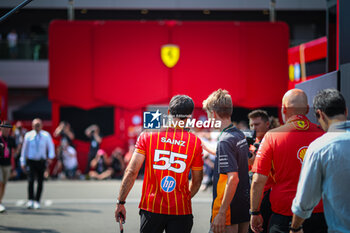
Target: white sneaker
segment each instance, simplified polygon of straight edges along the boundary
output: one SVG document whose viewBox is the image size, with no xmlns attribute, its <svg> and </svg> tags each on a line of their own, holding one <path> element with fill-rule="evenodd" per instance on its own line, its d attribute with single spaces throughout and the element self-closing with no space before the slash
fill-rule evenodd
<svg viewBox="0 0 350 233">
<path fill-rule="evenodd" d="M 6 209 L 4 205 L 0 204 L 0 213 L 6 212 L 5 211 Z"/>
<path fill-rule="evenodd" d="M 28 209 L 32 209 L 34 204 L 33 200 L 29 200 L 26 205 L 27 210 Z"/>
<path fill-rule="evenodd" d="M 39 202 L 38 201 L 34 201 L 33 208 L 36 209 L 40 209 L 41 207 Z"/>
</svg>

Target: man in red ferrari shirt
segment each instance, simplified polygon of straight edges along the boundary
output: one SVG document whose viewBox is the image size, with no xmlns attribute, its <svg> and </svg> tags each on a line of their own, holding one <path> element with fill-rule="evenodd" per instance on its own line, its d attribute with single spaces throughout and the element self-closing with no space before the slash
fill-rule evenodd
<svg viewBox="0 0 350 233">
<path fill-rule="evenodd" d="M 183 128 L 177 127 L 173 127 L 151 132 L 143 132 L 138 138 L 135 149 L 122 181 L 115 212 L 115 216 L 117 223 L 121 215 L 126 217 L 126 211 L 124 206 L 126 198 L 133 185 L 135 180 L 142 165 L 145 161 L 145 170 L 141 200 L 139 205 L 141 218 L 140 233 L 161 233 L 165 230 L 168 233 L 187 233 L 191 232 L 193 221 L 191 202 L 191 198 L 196 194 L 200 187 L 203 175 L 203 171 L 202 148 L 200 139 L 196 136 Z M 172 116 L 174 123 L 186 120 L 192 114 L 194 107 L 194 103 L 190 97 L 183 95 L 177 95 L 170 100 L 168 113 Z M 190 184 L 188 179 L 191 170 L 192 180 Z"/>
<path fill-rule="evenodd" d="M 269 131 L 264 137 L 256 157 L 252 170 L 254 173 L 251 189 L 251 227 L 254 232 L 261 232 L 263 223 L 260 213 L 260 202 L 263 190 L 270 173 L 275 182 L 272 185 L 270 196 L 271 206 L 273 213 L 270 219 L 269 228 L 269 233 L 280 232 L 288 232 L 295 229 L 290 229 L 290 223 L 292 218 L 291 205 L 296 193 L 299 176 L 304 156 L 309 144 L 324 133 L 319 127 L 309 121 L 306 115 L 309 109 L 306 95 L 301 89 L 292 89 L 285 94 L 282 101 L 282 115 L 285 125 Z M 327 227 L 324 219 L 322 201 L 314 210 L 312 217 L 307 222 L 305 221 L 303 229 L 307 233 L 327 232 Z"/>
</svg>

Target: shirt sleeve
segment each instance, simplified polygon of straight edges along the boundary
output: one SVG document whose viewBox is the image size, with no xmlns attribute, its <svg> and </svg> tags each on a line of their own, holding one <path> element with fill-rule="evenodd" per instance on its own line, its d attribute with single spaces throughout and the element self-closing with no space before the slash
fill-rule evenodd
<svg viewBox="0 0 350 233">
<path fill-rule="evenodd" d="M 217 149 L 218 163 L 219 173 L 224 174 L 228 173 L 229 172 L 238 172 L 238 166 L 235 154 L 238 153 L 232 149 L 232 146 L 229 141 L 222 140 L 224 141 L 218 141 Z"/>
<path fill-rule="evenodd" d="M 136 152 L 141 154 L 146 155 L 146 133 L 144 132 L 142 133 L 141 133 L 137 140 L 136 144 L 135 149 Z"/>
<path fill-rule="evenodd" d="M 306 153 L 303 163 L 299 179 L 297 191 L 296 195 L 293 201 L 292 207 L 291 209 L 293 213 L 302 218 L 306 219 L 310 217 L 314 208 L 319 202 L 321 198 L 322 192 L 322 188 L 321 184 L 322 178 L 322 169 L 321 162 L 319 159 L 318 153 L 313 153 L 309 148 Z"/>
<path fill-rule="evenodd" d="M 55 157 L 55 149 L 52 138 L 51 137 L 49 133 L 47 135 L 47 141 L 48 151 L 48 155 L 49 159 L 54 159 Z"/>
<path fill-rule="evenodd" d="M 194 157 L 191 169 L 197 171 L 203 170 L 203 151 L 201 141 L 200 139 L 196 137 L 197 143 L 194 155 Z"/>
<path fill-rule="evenodd" d="M 23 144 L 22 146 L 21 153 L 20 162 L 21 166 L 25 166 L 26 164 L 26 159 L 28 148 L 28 144 L 27 133 L 24 138 Z"/>
<path fill-rule="evenodd" d="M 270 174 L 272 164 L 273 152 L 273 148 L 271 136 L 269 132 L 264 136 L 264 137 L 261 143 L 258 151 L 253 165 L 252 172 L 261 174 L 267 176 Z"/>
</svg>

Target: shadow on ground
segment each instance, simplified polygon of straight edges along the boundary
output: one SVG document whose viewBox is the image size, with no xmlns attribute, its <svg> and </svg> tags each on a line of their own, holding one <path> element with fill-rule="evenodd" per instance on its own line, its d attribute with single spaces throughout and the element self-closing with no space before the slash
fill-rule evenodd
<svg viewBox="0 0 350 233">
<path fill-rule="evenodd" d="M 58 231 L 50 229 L 35 229 L 31 228 L 17 227 L 11 227 L 1 226 L 0 224 L 0 231 L 16 233 L 59 233 Z"/>
<path fill-rule="evenodd" d="M 60 208 L 51 208 L 47 209 L 31 210 L 26 209 L 21 207 L 17 207 L 13 208 L 9 207 L 6 211 L 6 212 L 2 214 L 9 214 L 9 212 L 17 214 L 26 215 L 36 215 L 41 216 L 39 215 L 48 216 L 68 216 L 68 213 L 95 213 L 97 214 L 102 212 L 100 210 L 92 209 L 80 209 Z"/>
</svg>

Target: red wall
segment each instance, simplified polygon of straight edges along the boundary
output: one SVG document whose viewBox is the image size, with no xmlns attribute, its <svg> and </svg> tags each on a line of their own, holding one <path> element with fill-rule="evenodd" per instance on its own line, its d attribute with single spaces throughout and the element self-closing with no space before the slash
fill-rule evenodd
<svg viewBox="0 0 350 233">
<path fill-rule="evenodd" d="M 279 106 L 283 95 L 287 89 L 288 81 L 288 65 L 287 54 L 289 43 L 288 26 L 284 23 L 252 22 L 180 22 L 172 23 L 161 21 L 55 21 L 50 25 L 49 40 L 50 81 L 49 90 L 49 97 L 53 102 L 53 126 L 57 125 L 59 121 L 59 106 L 72 106 L 88 109 L 100 106 L 111 105 L 116 107 L 116 135 L 107 139 L 112 145 L 114 140 L 127 140 L 127 128 L 132 124 L 128 117 L 132 117 L 133 113 L 141 114 L 143 108 L 150 104 L 167 103 L 174 94 L 187 94 L 193 98 L 197 107 L 201 107 L 202 102 L 210 93 L 219 88 L 228 89 L 233 99 L 234 105 L 247 108 L 256 108 L 264 106 Z M 162 45 L 171 43 L 180 46 L 180 58 L 177 64 L 171 69 L 166 67 L 161 60 L 160 51 Z M 126 121 L 124 129 L 120 129 L 120 120 Z"/>
</svg>

